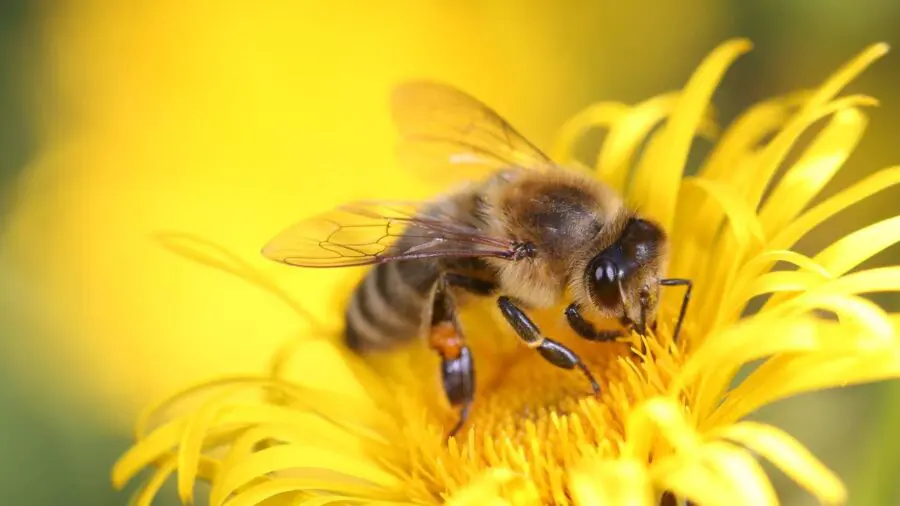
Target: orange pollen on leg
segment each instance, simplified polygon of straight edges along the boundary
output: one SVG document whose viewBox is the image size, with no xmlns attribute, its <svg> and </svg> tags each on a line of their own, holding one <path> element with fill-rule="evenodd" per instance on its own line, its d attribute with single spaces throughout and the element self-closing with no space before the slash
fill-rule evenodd
<svg viewBox="0 0 900 506">
<path fill-rule="evenodd" d="M 438 352 L 444 359 L 455 359 L 459 357 L 463 346 L 463 341 L 457 332 L 454 326 L 451 322 L 443 322 L 432 327 L 429 342 L 430 347 Z"/>
</svg>

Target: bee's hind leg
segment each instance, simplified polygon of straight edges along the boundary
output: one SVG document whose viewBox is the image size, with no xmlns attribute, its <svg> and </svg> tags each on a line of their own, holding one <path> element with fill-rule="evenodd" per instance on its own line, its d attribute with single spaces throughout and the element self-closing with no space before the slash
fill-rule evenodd
<svg viewBox="0 0 900 506">
<path fill-rule="evenodd" d="M 470 411 L 475 389 L 475 376 L 474 363 L 470 349 L 466 344 L 457 317 L 454 298 L 447 288 L 447 284 L 444 279 L 440 279 L 433 298 L 432 317 L 429 339 L 429 345 L 441 356 L 441 368 L 443 388 L 450 404 L 455 407 L 460 407 L 459 420 L 447 434 L 448 438 L 454 436 L 465 423 Z"/>
</svg>

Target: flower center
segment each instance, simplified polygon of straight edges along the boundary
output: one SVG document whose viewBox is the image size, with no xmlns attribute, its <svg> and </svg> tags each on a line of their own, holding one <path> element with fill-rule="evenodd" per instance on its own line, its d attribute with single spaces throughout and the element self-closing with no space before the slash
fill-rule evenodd
<svg viewBox="0 0 900 506">
<path fill-rule="evenodd" d="M 544 360 L 537 352 L 524 346 L 501 326 L 480 320 L 481 325 L 467 323 L 465 327 L 491 330 L 469 340 L 475 358 L 477 384 L 476 397 L 467 423 L 456 436 L 445 443 L 444 432 L 456 422 L 458 411 L 442 406 L 430 410 L 424 419 L 413 411 L 404 415 L 405 420 L 420 420 L 422 425 L 411 422 L 404 430 L 417 468 L 408 469 L 410 480 L 425 498 L 444 498 L 470 484 L 491 467 L 508 469 L 521 479 L 506 485 L 521 489 L 504 491 L 514 495 L 523 494 L 544 504 L 571 504 L 566 477 L 570 466 L 586 455 L 615 456 L 623 440 L 623 421 L 635 399 L 643 397 L 647 382 L 637 376 L 642 374 L 641 360 L 627 343 L 596 343 L 577 338 L 571 331 L 550 321 L 541 323 L 541 328 L 577 353 L 601 385 L 601 393 L 595 396 L 588 380 L 582 371 L 561 369 Z M 408 402 L 408 409 L 421 410 L 422 403 L 435 405 L 433 399 Z M 420 395 L 440 396 L 439 389 L 424 388 Z"/>
</svg>

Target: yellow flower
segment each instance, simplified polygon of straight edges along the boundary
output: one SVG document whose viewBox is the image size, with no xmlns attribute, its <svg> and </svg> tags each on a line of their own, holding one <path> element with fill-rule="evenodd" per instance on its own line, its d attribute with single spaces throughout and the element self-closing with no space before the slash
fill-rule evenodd
<svg viewBox="0 0 900 506">
<path fill-rule="evenodd" d="M 438 387 L 436 357 L 422 344 L 365 360 L 343 349 L 335 332 L 313 322 L 308 334 L 324 338 L 298 340 L 276 357 L 271 375 L 214 379 L 149 408 L 136 427 L 137 442 L 114 467 L 113 482 L 120 487 L 146 466 L 157 468 L 138 494 L 138 503 L 146 505 L 175 470 L 182 501 L 192 502 L 195 480 L 211 481 L 211 505 L 367 503 L 382 504 L 655 504 L 666 494 L 702 504 L 777 504 L 773 489 L 754 453 L 768 460 L 827 505 L 843 503 L 847 494 L 841 481 L 786 432 L 744 418 L 761 406 L 798 393 L 900 376 L 900 349 L 894 340 L 899 315 L 889 314 L 860 294 L 900 290 L 900 266 L 851 272 L 862 262 L 900 239 L 900 215 L 857 230 L 811 257 L 789 250 L 804 234 L 847 207 L 900 182 L 900 167 L 885 169 L 820 202 L 811 202 L 850 154 L 867 124 L 863 109 L 876 103 L 866 96 L 837 97 L 842 88 L 888 49 L 884 44 L 869 47 L 815 89 L 752 106 L 723 133 L 695 176 L 682 177 L 693 138 L 717 136 L 709 101 L 728 65 L 751 46 L 739 39 L 720 46 L 700 66 L 683 90 L 631 106 L 609 102 L 592 106 L 563 126 L 553 152 L 558 162 L 581 165 L 571 154 L 585 131 L 601 126 L 609 129 L 596 161 L 596 173 L 669 230 L 672 240 L 671 275 L 693 279 L 696 289 L 679 343 L 672 343 L 672 327 L 679 308 L 680 293 L 666 293 L 655 337 L 610 345 L 581 342 L 559 320 L 559 311 L 543 314 L 542 328 L 575 349 L 599 377 L 603 395 L 593 398 L 580 375 L 552 367 L 516 341 L 487 306 L 474 306 L 463 315 L 479 365 L 477 396 L 470 421 L 456 437 L 444 442 L 444 433 L 455 420 Z M 190 236 L 163 235 L 166 247 L 259 284 L 294 306 L 277 284 L 242 260 Z M 824 119 L 824 127 L 792 158 L 799 136 Z M 768 294 L 752 317 L 743 315 L 748 303 Z M 737 385 L 732 384 L 740 368 L 760 364 Z M 158 422 L 161 415 L 181 404 L 182 411 Z"/>
</svg>

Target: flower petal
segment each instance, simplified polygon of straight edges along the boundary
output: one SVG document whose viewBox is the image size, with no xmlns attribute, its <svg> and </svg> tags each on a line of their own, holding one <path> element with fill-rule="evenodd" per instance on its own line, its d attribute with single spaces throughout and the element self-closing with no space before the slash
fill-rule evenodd
<svg viewBox="0 0 900 506">
<path fill-rule="evenodd" d="M 363 503 L 369 506 L 407 506 L 411 503 L 406 502 L 374 501 L 369 498 L 363 497 L 350 497 L 343 495 L 335 495 L 321 496 L 321 495 L 298 499 L 294 502 L 290 502 L 290 506 L 324 506 L 338 503 L 342 505 L 357 503 Z M 280 503 L 271 504 L 269 503 L 263 503 L 267 506 L 275 506 Z"/>
<path fill-rule="evenodd" d="M 626 115 L 613 125 L 601 148 L 597 161 L 597 177 L 625 195 L 633 157 L 650 131 L 661 121 L 672 114 L 680 99 L 680 93 L 668 93 L 647 100 L 633 107 Z M 714 117 L 714 111 L 709 106 L 698 127 L 698 134 L 708 138 L 714 138 L 718 130 Z"/>
<path fill-rule="evenodd" d="M 635 173 L 630 195 L 634 201 L 643 203 L 645 215 L 660 222 L 665 230 L 672 230 L 678 187 L 693 139 L 715 88 L 727 69 L 738 56 L 750 50 L 751 44 L 746 39 L 730 40 L 716 48 L 699 66 L 683 89 L 680 100 L 667 125 L 651 142 Z"/>
<path fill-rule="evenodd" d="M 668 491 L 678 497 L 687 498 L 696 504 L 701 504 L 705 506 L 722 506 L 733 505 L 732 491 L 723 485 L 717 473 L 702 462 L 697 454 L 674 454 L 650 463 L 651 476 L 658 489 Z"/>
<path fill-rule="evenodd" d="M 804 93 L 793 97 L 775 99 L 755 105 L 740 116 L 727 129 L 698 172 L 697 177 L 733 185 L 745 184 L 738 180 L 739 175 L 752 172 L 753 162 L 758 157 L 757 146 L 766 138 L 773 135 L 784 124 L 790 112 L 806 99 L 808 94 Z M 720 205 L 716 206 L 710 197 L 695 200 L 679 199 L 676 211 L 676 223 L 672 232 L 673 251 L 681 252 L 684 246 L 693 247 L 690 243 L 705 239 L 712 241 L 724 218 Z M 674 260 L 672 271 L 691 278 L 687 273 L 689 259 L 694 257 L 690 254 L 679 254 Z M 748 170 L 737 170 L 744 167 Z"/>
<path fill-rule="evenodd" d="M 805 151 L 799 160 L 790 167 L 766 200 L 759 213 L 759 219 L 766 231 L 767 235 L 780 228 L 798 214 L 819 192 L 843 164 L 860 140 L 867 124 L 867 117 L 855 108 L 849 108 L 837 112 L 828 124 Z"/>
<path fill-rule="evenodd" d="M 453 494 L 446 502 L 447 506 L 478 506 L 482 505 L 499 506 L 518 504 L 504 497 L 502 493 L 503 487 L 516 482 L 522 482 L 525 490 L 532 489 L 533 493 L 523 497 L 517 495 L 525 506 L 532 504 L 536 506 L 540 503 L 537 491 L 528 486 L 528 479 L 520 474 L 504 468 L 493 468 L 476 476 L 468 485 Z"/>
<path fill-rule="evenodd" d="M 679 252 L 682 263 L 707 256 L 706 251 L 711 243 L 717 243 L 717 258 L 712 264 L 704 263 L 696 266 L 696 274 L 690 275 L 697 287 L 704 287 L 695 298 L 695 314 L 699 314 L 697 321 L 711 321 L 707 315 L 718 310 L 724 290 L 737 273 L 741 257 L 751 248 L 760 248 L 765 241 L 762 229 L 753 210 L 747 206 L 733 188 L 726 184 L 699 178 L 687 178 L 682 185 L 682 193 L 678 199 L 690 200 L 691 190 L 697 188 L 714 203 L 721 207 L 723 214 L 728 218 L 727 227 L 732 242 L 720 237 L 716 241 L 716 231 L 708 229 L 697 230 L 690 240 L 686 237 L 682 239 Z M 674 266 L 675 272 L 683 272 L 679 266 Z M 708 282 L 711 278 L 717 282 Z"/>
<path fill-rule="evenodd" d="M 775 427 L 755 422 L 745 421 L 724 428 L 714 433 L 716 437 L 721 437 L 738 443 L 754 451 L 771 462 L 802 487 L 818 498 L 820 502 L 827 504 L 843 504 L 846 500 L 846 489 L 839 477 L 827 468 L 793 437 Z"/>
<path fill-rule="evenodd" d="M 279 477 L 256 484 L 233 495 L 222 506 L 254 506 L 265 504 L 265 501 L 279 495 L 304 492 L 313 492 L 327 490 L 336 490 L 341 501 L 352 500 L 353 497 L 358 497 L 360 501 L 372 501 L 376 498 L 385 495 L 382 490 L 370 487 L 366 487 L 349 479 L 342 482 L 336 477 L 308 476 L 310 477 Z"/>
<path fill-rule="evenodd" d="M 858 230 L 841 238 L 815 256 L 814 260 L 835 275 L 841 275 L 856 267 L 876 254 L 893 245 L 900 242 L 900 216 L 895 216 Z"/>
<path fill-rule="evenodd" d="M 711 201 L 718 205 L 729 221 L 729 228 L 738 243 L 739 252 L 750 243 L 761 245 L 765 239 L 765 234 L 754 210 L 747 206 L 740 197 L 735 188 L 727 184 L 711 180 L 695 177 L 691 177 L 684 180 L 681 191 L 686 191 L 696 188 L 703 191 L 706 197 L 710 197 Z M 721 254 L 727 255 L 728 251 Z"/>
<path fill-rule="evenodd" d="M 628 112 L 630 108 L 625 104 L 617 102 L 601 102 L 588 107 L 565 122 L 558 130 L 550 152 L 551 158 L 560 164 L 567 165 L 574 160 L 573 156 L 577 151 L 576 147 L 582 136 L 593 128 L 607 128 L 619 122 Z"/>
<path fill-rule="evenodd" d="M 777 291 L 773 287 L 761 286 L 758 280 L 759 272 L 766 270 L 778 262 L 784 262 L 798 267 L 800 272 L 817 276 L 823 280 L 833 279 L 835 277 L 831 272 L 811 258 L 796 252 L 788 250 L 767 250 L 748 260 L 740 269 L 735 280 L 729 288 L 719 310 L 719 316 L 714 327 L 721 323 L 726 316 L 735 317 L 737 313 L 743 310 L 743 302 L 753 297 L 752 293 L 771 293 Z M 747 287 L 750 283 L 755 284 L 754 288 Z M 772 273 L 766 273 L 761 276 L 767 276 Z"/>
<path fill-rule="evenodd" d="M 887 266 L 850 273 L 820 286 L 818 290 L 824 293 L 851 294 L 887 292 L 895 292 L 900 290 L 900 266 Z"/>
<path fill-rule="evenodd" d="M 760 366 L 730 392 L 728 397 L 714 414 L 704 422 L 709 427 L 735 422 L 764 405 L 801 393 L 896 378 L 900 377 L 900 347 L 893 347 L 849 354 L 846 350 L 804 354 L 794 354 L 772 357 Z"/>
<path fill-rule="evenodd" d="M 732 445 L 712 443 L 705 444 L 701 451 L 702 459 L 717 472 L 718 478 L 732 490 L 730 504 L 744 504 L 751 506 L 778 505 L 777 497 L 769 479 L 757 460 L 744 449 Z"/>
<path fill-rule="evenodd" d="M 879 306 L 871 301 L 861 297 L 843 294 L 829 293 L 820 293 L 819 288 L 826 290 L 828 286 L 827 282 L 816 289 L 810 289 L 779 305 L 761 310 L 760 315 L 796 315 L 809 314 L 817 310 L 829 311 L 835 314 L 848 333 L 853 327 L 846 327 L 851 323 L 856 324 L 857 331 L 870 338 L 870 342 L 877 344 L 885 344 L 892 341 L 894 334 L 894 330 L 884 310 Z"/>
<path fill-rule="evenodd" d="M 179 497 L 183 504 L 193 504 L 193 490 L 205 441 L 223 407 L 223 400 L 233 396 L 236 391 L 246 389 L 243 385 L 226 390 L 210 400 L 194 412 L 188 416 L 182 433 L 178 451 L 178 470 L 177 485 Z"/>
<path fill-rule="evenodd" d="M 694 503 L 712 506 L 723 506 L 777 504 L 771 484 L 757 461 L 744 449 L 718 440 L 705 443 L 691 452 L 675 453 L 655 460 L 650 464 L 651 476 L 659 489 L 671 491 L 675 496 L 686 499 Z"/>
<path fill-rule="evenodd" d="M 774 294 L 769 301 L 783 294 L 791 294 L 820 285 L 834 278 L 823 268 L 807 257 L 797 254 L 796 258 L 783 255 L 760 256 L 753 266 L 745 265 L 742 269 L 733 285 L 724 296 L 718 310 L 712 327 L 714 328 L 726 322 L 736 320 L 744 310 L 751 299 L 764 294 Z M 752 281 L 749 286 L 744 286 L 748 277 L 747 272 L 760 266 L 763 262 L 774 262 L 779 259 L 786 261 L 794 260 L 802 263 L 806 268 L 795 271 L 778 271 L 765 273 Z"/>
<path fill-rule="evenodd" d="M 813 93 L 812 97 L 778 134 L 774 139 L 761 150 L 759 158 L 755 164 L 756 170 L 752 171 L 742 170 L 736 172 L 738 176 L 743 175 L 751 176 L 742 187 L 745 188 L 745 198 L 749 205 L 759 206 L 766 189 L 770 186 L 778 169 L 804 132 L 819 120 L 826 117 L 852 107 L 869 106 L 875 106 L 878 102 L 874 98 L 864 95 L 853 95 L 839 98 L 829 102 L 819 103 L 812 101 L 817 97 L 817 93 Z M 816 140 L 829 132 L 823 131 L 818 134 Z"/>
<path fill-rule="evenodd" d="M 818 118 L 822 116 L 822 109 L 827 108 L 827 102 L 838 93 L 872 63 L 887 52 L 888 48 L 887 44 L 874 44 L 840 68 L 812 93 L 809 99 L 799 112 L 794 116 L 765 149 L 759 168 L 754 175 L 754 180 L 748 187 L 747 197 L 750 204 L 758 205 L 776 170 L 802 132 Z"/>
<path fill-rule="evenodd" d="M 226 498 L 240 487 L 255 479 L 272 472 L 299 469 L 327 470 L 353 477 L 363 482 L 389 489 L 402 487 L 402 482 L 395 476 L 383 470 L 370 460 L 360 455 L 336 452 L 322 448 L 316 448 L 305 445 L 285 444 L 263 449 L 248 456 L 229 468 L 223 468 L 212 488 L 210 499 L 211 504 L 220 506 Z"/>
<path fill-rule="evenodd" d="M 779 130 L 790 116 L 790 113 L 809 98 L 809 92 L 802 92 L 786 97 L 779 97 L 756 104 L 740 115 L 726 130 L 698 172 L 697 176 L 709 179 L 724 181 L 735 174 L 734 167 L 737 162 L 743 159 L 757 147 L 763 140 Z"/>
<path fill-rule="evenodd" d="M 758 317 L 740 322 L 710 337 L 689 356 L 681 371 L 669 387 L 672 396 L 688 386 L 692 387 L 694 410 L 701 419 L 717 407 L 722 393 L 727 389 L 738 369 L 746 363 L 780 352 L 813 349 L 817 343 L 817 322 L 812 318 L 793 317 L 780 320 Z"/>
<path fill-rule="evenodd" d="M 625 441 L 626 447 L 623 453 L 626 457 L 638 460 L 645 459 L 651 454 L 652 444 L 658 434 L 677 451 L 691 452 L 696 450 L 700 443 L 697 435 L 688 424 L 683 413 L 684 406 L 680 403 L 671 398 L 661 397 L 655 397 L 638 405 L 630 414 L 626 422 L 626 436 Z"/>
<path fill-rule="evenodd" d="M 603 460 L 584 465 L 570 474 L 570 488 L 574 503 L 579 506 L 594 506 L 605 505 L 628 506 L 652 506 L 654 498 L 649 476 L 643 463 L 632 460 Z"/>
<path fill-rule="evenodd" d="M 788 249 L 811 230 L 835 214 L 868 197 L 885 189 L 900 183 L 900 165 L 882 170 L 871 175 L 829 198 L 803 213 L 789 223 L 770 239 L 767 248 L 776 249 Z"/>
<path fill-rule="evenodd" d="M 180 418 L 172 421 L 155 430 L 144 439 L 139 441 L 121 456 L 113 466 L 111 478 L 114 487 L 119 490 L 142 469 L 150 465 L 160 457 L 177 445 L 186 422 L 185 418 Z"/>
<path fill-rule="evenodd" d="M 128 506 L 151 506 L 160 489 L 176 469 L 176 458 L 173 457 L 157 464 L 157 468 L 153 472 L 149 479 L 142 484 L 132 497 Z"/>
</svg>

